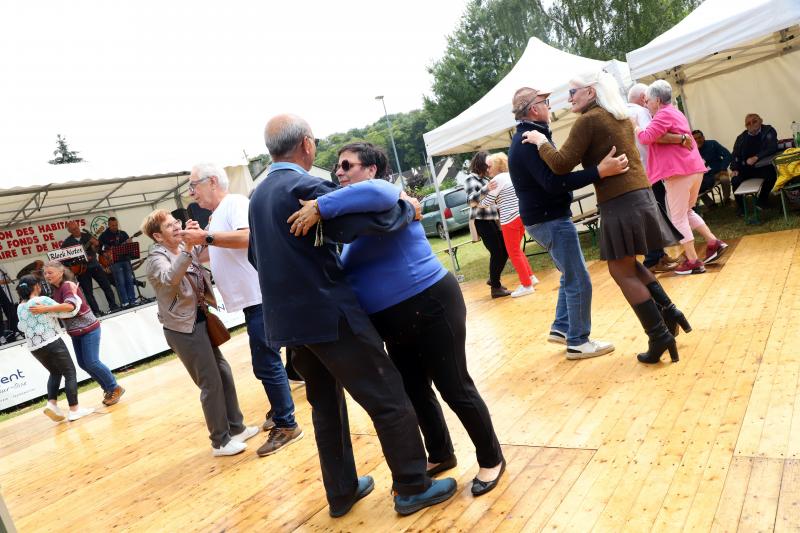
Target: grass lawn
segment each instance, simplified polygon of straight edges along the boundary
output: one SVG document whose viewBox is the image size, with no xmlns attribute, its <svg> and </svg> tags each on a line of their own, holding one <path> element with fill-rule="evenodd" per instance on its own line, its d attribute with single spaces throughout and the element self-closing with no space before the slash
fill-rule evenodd
<svg viewBox="0 0 800 533">
<path fill-rule="evenodd" d="M 774 207 L 761 213 L 762 223 L 757 225 L 747 225 L 742 218 L 736 217 L 733 203 L 700 213 L 717 237 L 723 240 L 737 238 L 747 235 L 800 228 L 800 218 L 797 211 L 790 211 L 788 224 L 784 221 L 779 198 L 772 198 Z M 460 266 L 459 274 L 464 275 L 464 281 L 479 279 L 488 279 L 488 267 L 489 255 L 481 242 L 460 246 L 457 256 Z M 453 270 L 450 258 L 446 251 L 446 241 L 432 236 L 429 241 L 438 258 L 448 270 Z M 581 244 L 586 260 L 599 259 L 599 248 L 592 244 L 589 233 L 581 233 L 580 238 Z M 540 271 L 555 268 L 547 253 L 528 257 L 530 264 L 535 273 Z M 451 241 L 454 245 L 470 241 L 470 235 L 467 229 L 451 235 Z M 526 253 L 542 250 L 534 244 L 527 244 Z M 510 260 L 504 269 L 504 273 L 514 272 Z"/>
</svg>

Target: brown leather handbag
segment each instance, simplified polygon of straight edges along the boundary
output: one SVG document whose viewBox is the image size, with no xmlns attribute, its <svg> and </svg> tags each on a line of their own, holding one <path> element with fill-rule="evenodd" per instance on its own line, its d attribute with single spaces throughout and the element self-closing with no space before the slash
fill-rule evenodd
<svg viewBox="0 0 800 533">
<path fill-rule="evenodd" d="M 231 337 L 230 333 L 220 318 L 215 314 L 207 310 L 205 312 L 207 333 L 212 346 L 217 347 L 228 341 Z"/>
</svg>

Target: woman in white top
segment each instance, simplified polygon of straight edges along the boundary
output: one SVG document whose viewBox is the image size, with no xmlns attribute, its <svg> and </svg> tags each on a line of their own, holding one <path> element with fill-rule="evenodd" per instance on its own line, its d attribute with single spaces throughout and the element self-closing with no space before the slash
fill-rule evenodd
<svg viewBox="0 0 800 533">
<path fill-rule="evenodd" d="M 521 250 L 520 244 L 524 237 L 525 229 L 519 213 L 519 203 L 508 170 L 508 159 L 506 153 L 493 153 L 487 159 L 488 169 L 487 173 L 492 179 L 489 185 L 489 192 L 481 202 L 482 206 L 496 205 L 499 212 L 499 218 L 505 246 L 509 257 L 518 275 L 521 285 L 511 293 L 511 297 L 519 297 L 534 293 L 534 285 L 539 282 L 533 273 L 527 258 Z"/>
</svg>

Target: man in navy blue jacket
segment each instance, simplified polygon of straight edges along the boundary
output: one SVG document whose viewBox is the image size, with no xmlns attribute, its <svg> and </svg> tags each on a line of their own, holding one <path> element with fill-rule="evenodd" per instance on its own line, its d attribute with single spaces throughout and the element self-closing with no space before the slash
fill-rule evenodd
<svg viewBox="0 0 800 533">
<path fill-rule="evenodd" d="M 374 488 L 371 476 L 357 476 L 350 437 L 344 389 L 364 408 L 372 420 L 392 475 L 396 511 L 401 514 L 409 514 L 450 498 L 456 491 L 456 482 L 451 478 L 433 481 L 426 476 L 426 457 L 413 410 L 404 390 L 401 377 L 384 351 L 383 343 L 347 282 L 334 242 L 349 242 L 359 235 L 396 229 L 414 220 L 415 208 L 403 199 L 391 210 L 383 213 L 346 215 L 323 223 L 316 233 L 297 238 L 290 233 L 287 220 L 300 206 L 299 200 L 311 200 L 339 187 L 334 184 L 308 174 L 316 154 L 315 141 L 310 128 L 303 119 L 289 114 L 271 118 L 265 130 L 265 141 L 274 162 L 267 177 L 254 191 L 249 208 L 250 238 L 249 258 L 258 272 L 265 320 L 270 342 L 294 348 L 293 364 L 305 379 L 330 514 L 335 517 L 345 515 L 357 500 L 367 495 Z"/>
<path fill-rule="evenodd" d="M 549 125 L 549 94 L 525 86 L 517 91 L 512 100 L 513 112 L 519 122 L 508 153 L 510 174 L 519 202 L 519 211 L 527 231 L 550 255 L 555 265 L 562 274 L 560 282 L 555 317 L 547 341 L 567 346 L 567 359 L 581 359 L 599 356 L 615 350 L 612 343 L 590 339 L 592 286 L 575 226 L 571 220 L 572 191 L 583 187 L 605 176 L 615 175 L 627 170 L 627 158 L 623 155 L 613 158 L 613 150 L 597 167 L 556 176 L 541 158 L 535 145 L 523 143 L 523 133 L 531 131 L 540 131 L 553 143 Z"/>
</svg>

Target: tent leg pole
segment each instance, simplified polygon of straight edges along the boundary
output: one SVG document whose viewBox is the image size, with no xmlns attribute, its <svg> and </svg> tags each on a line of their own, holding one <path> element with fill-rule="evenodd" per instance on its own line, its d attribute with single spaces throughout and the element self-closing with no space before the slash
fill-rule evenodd
<svg viewBox="0 0 800 533">
<path fill-rule="evenodd" d="M 444 214 L 443 198 L 440 193 L 440 189 L 433 162 L 432 157 L 428 154 L 428 164 L 434 184 L 440 216 L 442 223 L 452 267 L 452 271 L 459 281 L 463 281 L 463 275 L 458 274 L 459 269 L 456 264 L 455 258 Z"/>
</svg>

